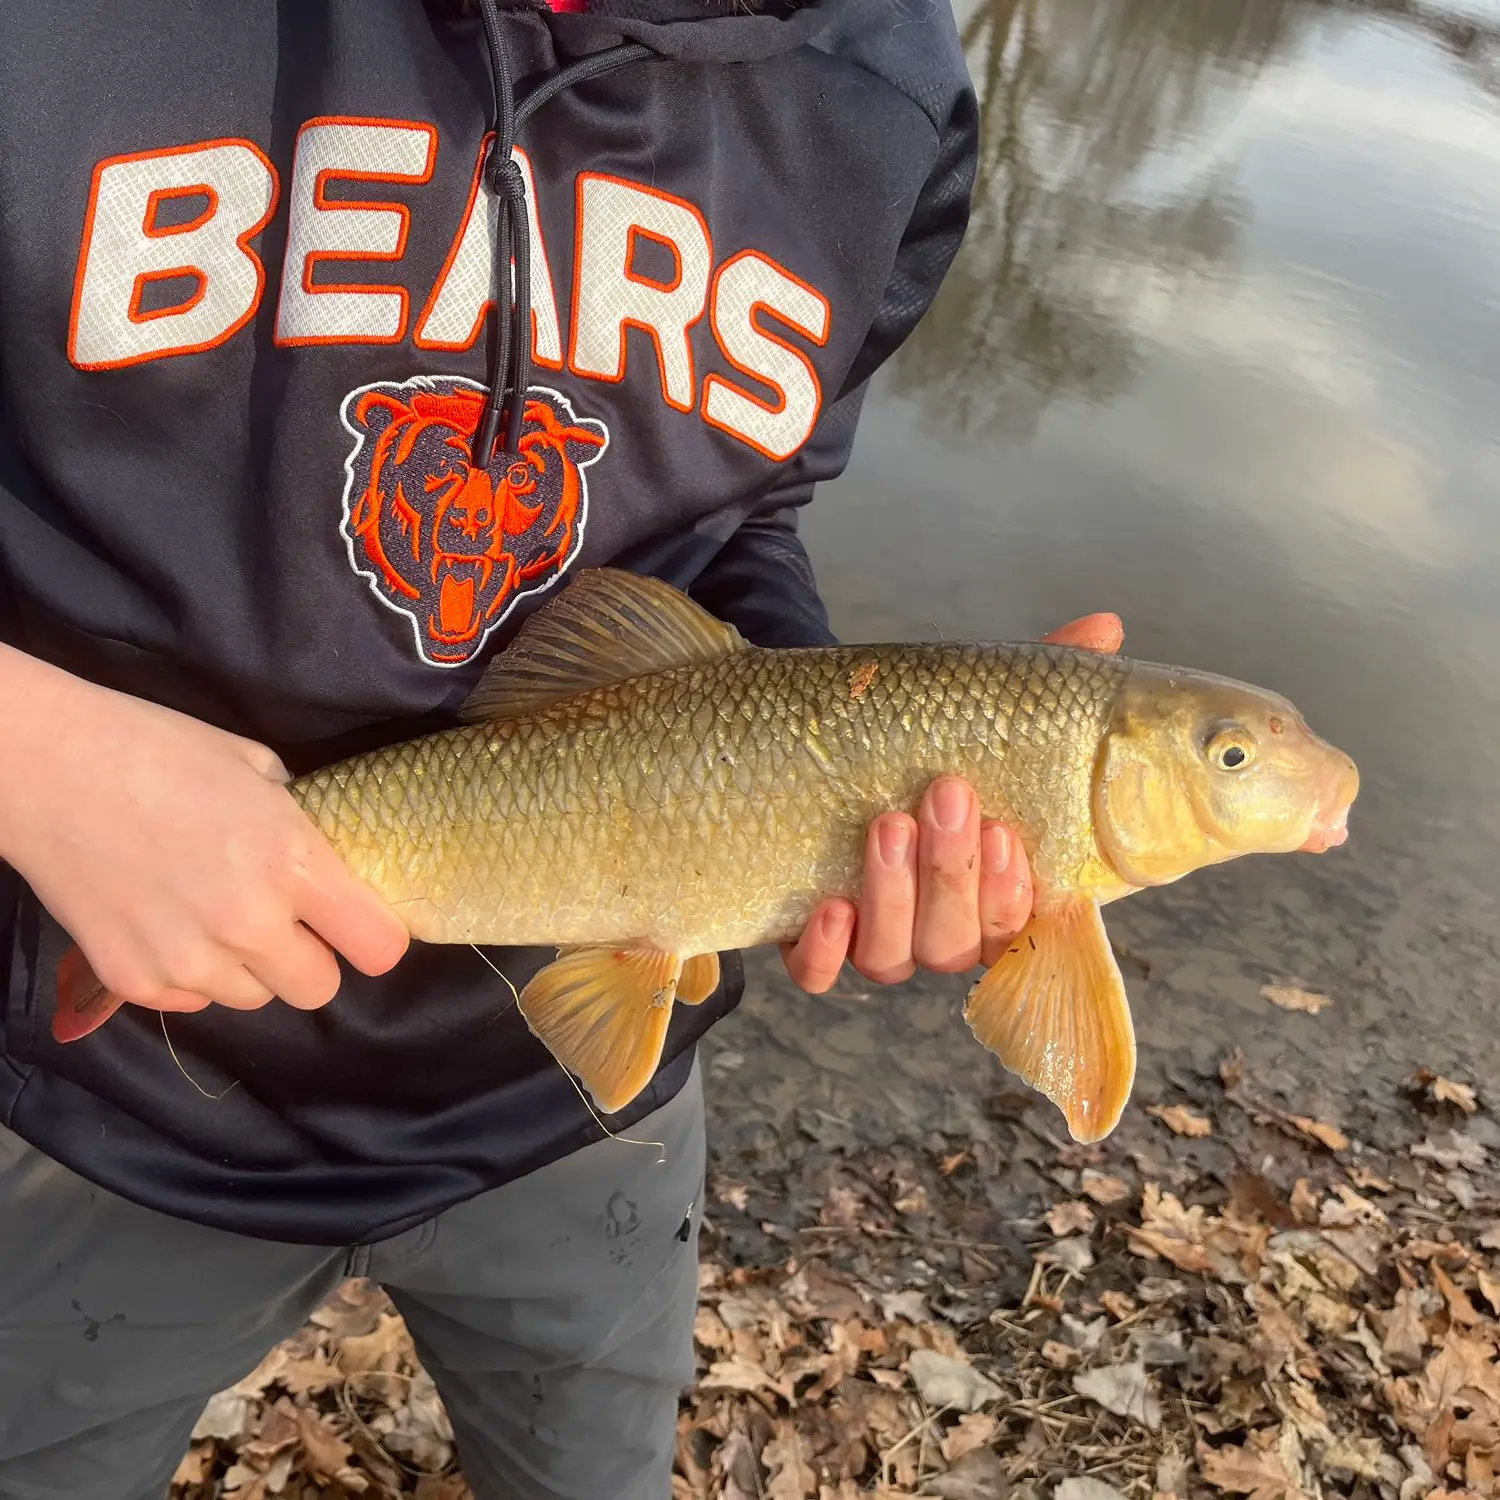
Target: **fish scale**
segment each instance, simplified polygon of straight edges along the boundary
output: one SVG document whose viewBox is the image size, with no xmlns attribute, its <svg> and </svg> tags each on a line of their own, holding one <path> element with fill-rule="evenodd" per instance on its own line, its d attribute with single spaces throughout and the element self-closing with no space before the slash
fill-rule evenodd
<svg viewBox="0 0 1500 1500">
<path fill-rule="evenodd" d="M 348 864 L 400 908 L 416 936 L 432 941 L 507 945 L 652 942 L 688 954 L 793 938 L 818 900 L 830 892 L 857 893 L 867 825 L 882 810 L 913 807 L 931 777 L 950 769 L 971 779 L 986 816 L 1007 819 L 1028 838 L 1037 880 L 1042 886 L 1074 884 L 1097 853 L 1088 830 L 1092 761 L 1126 669 L 1107 659 L 1057 646 L 908 645 L 807 650 L 743 650 L 717 661 L 672 669 L 594 689 L 527 719 L 460 728 L 316 771 L 292 784 L 293 794 Z"/>
</svg>

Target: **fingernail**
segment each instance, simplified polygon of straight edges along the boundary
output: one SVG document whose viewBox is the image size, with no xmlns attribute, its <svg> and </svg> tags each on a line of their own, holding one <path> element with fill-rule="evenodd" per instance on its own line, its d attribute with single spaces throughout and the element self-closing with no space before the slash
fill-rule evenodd
<svg viewBox="0 0 1500 1500">
<path fill-rule="evenodd" d="M 967 822 L 971 805 L 971 793 L 966 783 L 959 780 L 944 780 L 935 788 L 932 800 L 933 816 L 938 828 L 953 834 L 962 831 Z"/>
<path fill-rule="evenodd" d="M 840 906 L 834 906 L 824 911 L 821 921 L 822 934 L 827 940 L 838 941 L 845 936 L 849 923 L 849 914 L 847 908 Z"/>
<path fill-rule="evenodd" d="M 882 862 L 887 868 L 898 869 L 905 864 L 910 838 L 910 827 L 904 819 L 891 819 L 880 824 L 877 836 L 878 851 Z"/>
<path fill-rule="evenodd" d="M 991 876 L 1003 876 L 1011 864 L 1013 853 L 1012 838 L 1007 828 L 1002 825 L 995 825 L 984 828 L 981 838 L 981 856 L 984 873 Z"/>
</svg>

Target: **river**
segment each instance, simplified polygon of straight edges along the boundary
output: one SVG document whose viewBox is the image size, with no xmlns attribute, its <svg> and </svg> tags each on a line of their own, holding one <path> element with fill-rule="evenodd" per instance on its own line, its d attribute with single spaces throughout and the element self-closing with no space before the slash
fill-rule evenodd
<svg viewBox="0 0 1500 1500">
<path fill-rule="evenodd" d="M 1327 855 L 1242 860 L 1106 909 L 1132 999 L 1141 1051 L 1136 1107 L 1239 1047 L 1266 1088 L 1300 1110 L 1359 1122 L 1420 1065 L 1490 1090 L 1500 1058 L 1500 668 L 1500 6 L 1259 0 L 958 0 L 958 18 L 983 109 L 982 156 L 971 231 L 935 307 L 872 388 L 849 470 L 810 505 L 802 526 L 836 628 L 845 639 L 1028 638 L 1093 609 L 1120 612 L 1130 654 L 1223 672 L 1285 692 L 1363 771 L 1348 845 Z M 745 1002 L 707 1047 L 715 1117 L 780 1137 L 790 1125 L 871 1133 L 960 1127 L 1011 1082 L 961 1023 L 965 977 L 924 978 L 886 990 L 847 972 L 834 995 L 812 1000 L 789 985 L 775 953 L 758 952 Z M 1273 1008 L 1261 986 L 1291 981 L 1331 999 L 1316 1016 Z"/>
</svg>

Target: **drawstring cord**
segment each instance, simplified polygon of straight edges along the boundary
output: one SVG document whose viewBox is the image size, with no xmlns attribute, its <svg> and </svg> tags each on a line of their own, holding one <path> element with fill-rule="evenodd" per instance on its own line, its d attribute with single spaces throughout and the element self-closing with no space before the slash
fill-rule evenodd
<svg viewBox="0 0 1500 1500">
<path fill-rule="evenodd" d="M 518 454 L 531 373 L 531 320 L 530 243 L 524 176 L 513 155 L 517 129 L 534 111 L 565 88 L 654 53 L 640 43 L 627 43 L 590 55 L 560 70 L 534 89 L 517 108 L 510 62 L 496 0 L 480 0 L 489 59 L 493 96 L 492 140 L 484 177 L 498 205 L 494 249 L 493 335 L 488 369 L 486 399 L 472 457 L 474 464 L 487 468 L 504 421 L 504 453 Z"/>
</svg>

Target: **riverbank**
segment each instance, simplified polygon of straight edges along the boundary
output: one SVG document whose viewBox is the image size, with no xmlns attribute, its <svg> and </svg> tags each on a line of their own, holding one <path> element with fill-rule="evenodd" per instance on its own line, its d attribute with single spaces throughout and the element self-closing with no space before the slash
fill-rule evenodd
<svg viewBox="0 0 1500 1500">
<path fill-rule="evenodd" d="M 706 1048 L 714 1139 L 697 1328 L 698 1381 L 680 1414 L 675 1500 L 821 1500 L 928 1495 L 957 1500 L 1245 1495 L 1255 1500 L 1491 1495 L 1500 1443 L 1500 1128 L 1484 1088 L 1419 1067 L 1393 1084 L 1380 1070 L 1336 1100 L 1234 1050 L 1152 1080 L 1108 1141 L 1086 1149 L 1068 1141 L 1051 1106 L 992 1071 L 891 1097 L 879 1118 L 850 1119 L 768 1069 L 753 1002 Z M 253 1375 L 210 1405 L 172 1491 L 177 1500 L 364 1495 L 460 1500 L 467 1495 L 441 1404 L 380 1290 L 352 1283 Z M 1266 1015 L 1315 1041 L 1327 998 L 1290 984 L 1266 991 Z M 840 1044 L 858 1058 L 864 1042 L 828 1034 L 841 1024 L 836 996 L 819 1046 L 831 1077 Z"/>
</svg>

